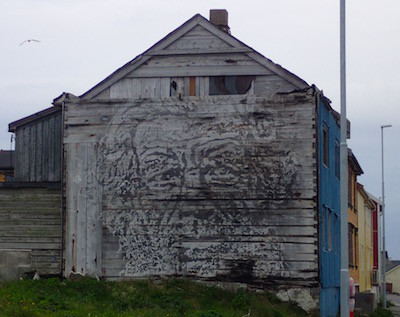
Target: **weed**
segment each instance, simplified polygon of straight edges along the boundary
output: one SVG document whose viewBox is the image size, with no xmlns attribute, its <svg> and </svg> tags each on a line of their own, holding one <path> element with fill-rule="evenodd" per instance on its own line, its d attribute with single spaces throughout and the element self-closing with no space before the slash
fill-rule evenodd
<svg viewBox="0 0 400 317">
<path fill-rule="evenodd" d="M 254 293 L 241 289 L 235 292 L 231 292 L 215 287 L 188 281 L 183 279 L 169 279 L 156 283 L 150 280 L 130 282 L 113 282 L 99 281 L 87 278 L 78 281 L 62 280 L 54 278 L 35 281 L 27 280 L 0 283 L 0 316 L 26 317 L 69 316 L 100 316 L 107 317 L 122 316 L 177 317 L 181 316 L 192 317 L 235 317 L 247 316 L 251 311 L 251 317 L 264 316 L 278 317 L 289 316 L 306 316 L 288 304 L 278 302 L 275 297 L 265 294 Z"/>
</svg>

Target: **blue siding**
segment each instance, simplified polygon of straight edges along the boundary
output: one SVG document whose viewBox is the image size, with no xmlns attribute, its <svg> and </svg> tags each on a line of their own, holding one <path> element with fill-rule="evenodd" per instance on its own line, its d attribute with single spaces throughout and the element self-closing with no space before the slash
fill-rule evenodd
<svg viewBox="0 0 400 317">
<path fill-rule="evenodd" d="M 318 119 L 319 139 L 319 219 L 320 263 L 320 281 L 321 285 L 320 296 L 320 316 L 337 316 L 339 312 L 340 286 L 340 181 L 337 175 L 340 175 L 338 168 L 338 153 L 340 142 L 340 129 L 330 110 L 330 107 L 326 105 L 320 100 L 318 109 L 319 121 Z M 325 142 L 328 147 L 323 147 Z"/>
</svg>

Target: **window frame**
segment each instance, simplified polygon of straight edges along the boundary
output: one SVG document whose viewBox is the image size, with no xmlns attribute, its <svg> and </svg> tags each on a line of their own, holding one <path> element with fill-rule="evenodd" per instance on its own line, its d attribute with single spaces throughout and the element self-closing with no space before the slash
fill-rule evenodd
<svg viewBox="0 0 400 317">
<path fill-rule="evenodd" d="M 322 129 L 322 161 L 325 167 L 329 169 L 329 130 L 328 126 L 324 123 Z"/>
</svg>

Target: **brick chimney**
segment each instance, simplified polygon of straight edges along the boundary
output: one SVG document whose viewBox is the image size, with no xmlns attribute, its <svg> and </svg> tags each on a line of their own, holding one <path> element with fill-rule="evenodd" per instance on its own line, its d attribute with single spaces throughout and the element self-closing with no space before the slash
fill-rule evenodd
<svg viewBox="0 0 400 317">
<path fill-rule="evenodd" d="M 227 33 L 230 34 L 230 29 L 228 25 L 228 14 L 227 10 L 223 9 L 211 9 L 210 12 L 210 22 L 218 27 L 218 28 Z"/>
</svg>

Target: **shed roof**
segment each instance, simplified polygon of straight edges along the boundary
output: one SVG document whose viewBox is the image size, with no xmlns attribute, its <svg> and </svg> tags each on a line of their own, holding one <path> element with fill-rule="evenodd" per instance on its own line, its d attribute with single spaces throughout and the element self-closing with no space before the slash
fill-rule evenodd
<svg viewBox="0 0 400 317">
<path fill-rule="evenodd" d="M 61 107 L 57 105 L 50 107 L 41 111 L 37 112 L 33 114 L 18 120 L 10 123 L 9 126 L 9 132 L 15 132 L 15 130 L 19 127 L 36 121 L 52 114 L 56 112 L 61 111 Z"/>
</svg>

